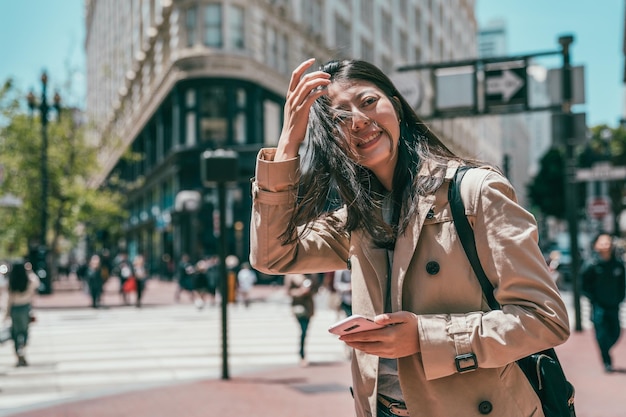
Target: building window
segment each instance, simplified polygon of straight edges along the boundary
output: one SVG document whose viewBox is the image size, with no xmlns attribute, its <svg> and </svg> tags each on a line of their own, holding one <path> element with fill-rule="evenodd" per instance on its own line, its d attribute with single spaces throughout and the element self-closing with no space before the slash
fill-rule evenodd
<svg viewBox="0 0 626 417">
<path fill-rule="evenodd" d="M 374 24 L 373 20 L 374 14 L 374 1 L 360 1 L 361 18 L 364 24 L 369 25 L 371 30 Z"/>
<path fill-rule="evenodd" d="M 244 8 L 237 6 L 231 6 L 229 11 L 230 33 L 230 39 L 231 45 L 234 49 L 239 50 L 245 50 L 245 45 L 244 38 L 245 40 L 244 27 Z"/>
<path fill-rule="evenodd" d="M 382 36 L 384 41 L 388 46 L 392 46 L 392 36 L 394 27 L 393 27 L 391 15 L 388 12 L 384 11 L 381 17 L 381 28 Z"/>
<path fill-rule="evenodd" d="M 288 40 L 286 34 L 279 34 L 277 37 L 277 65 L 276 69 L 280 72 L 284 74 L 288 74 L 290 69 L 288 66 Z"/>
<path fill-rule="evenodd" d="M 196 114 L 192 111 L 188 111 L 186 117 L 186 129 L 185 146 L 191 146 L 195 145 L 196 141 Z"/>
<path fill-rule="evenodd" d="M 278 44 L 276 30 L 270 26 L 266 26 L 266 37 L 265 35 L 266 43 L 266 61 L 269 67 L 273 68 L 277 68 L 278 52 Z"/>
<path fill-rule="evenodd" d="M 363 38 L 361 38 L 361 45 L 360 47 L 361 59 L 368 62 L 373 63 L 375 62 L 375 59 L 374 48 L 371 42 Z"/>
<path fill-rule="evenodd" d="M 264 123 L 264 141 L 266 145 L 277 145 L 280 133 L 281 123 L 282 122 L 281 117 L 282 110 L 280 105 L 274 101 L 270 100 L 265 100 L 263 104 L 264 115 L 263 119 Z"/>
<path fill-rule="evenodd" d="M 303 20 L 305 28 L 312 34 L 317 34 L 321 33 L 322 27 L 322 6 L 320 0 L 308 0 L 303 3 Z"/>
<path fill-rule="evenodd" d="M 148 32 L 150 28 L 152 25 L 151 6 L 149 2 L 144 0 L 141 5 L 142 25 L 144 35 L 147 39 Z"/>
<path fill-rule="evenodd" d="M 191 109 L 196 105 L 196 94 L 195 90 L 191 89 L 190 89 L 186 91 L 185 99 L 186 108 Z"/>
<path fill-rule="evenodd" d="M 345 21 L 338 16 L 336 16 L 335 21 L 335 26 L 336 48 L 339 55 L 343 57 L 346 57 L 350 55 L 351 47 L 351 29 L 349 23 Z"/>
<path fill-rule="evenodd" d="M 225 88 L 218 86 L 205 87 L 201 90 L 200 113 L 201 142 L 210 142 L 214 145 L 221 145 L 227 143 L 228 131 L 228 103 Z"/>
<path fill-rule="evenodd" d="M 195 6 L 191 6 L 193 7 L 188 8 L 185 15 L 186 35 L 187 46 L 190 47 L 194 45 L 196 40 L 197 24 L 197 10 Z"/>
<path fill-rule="evenodd" d="M 222 33 L 222 25 L 221 4 L 210 4 L 204 7 L 204 45 L 216 48 L 223 48 Z"/>
<path fill-rule="evenodd" d="M 409 55 L 408 36 L 405 31 L 400 31 L 398 38 L 398 51 L 400 58 L 406 62 L 407 59 L 408 61 Z"/>
<path fill-rule="evenodd" d="M 247 122 L 246 111 L 246 92 L 243 88 L 238 88 L 235 93 L 236 103 L 236 114 L 234 122 L 234 139 L 235 143 L 239 144 L 243 144 L 247 143 L 247 133 L 246 126 Z"/>
</svg>

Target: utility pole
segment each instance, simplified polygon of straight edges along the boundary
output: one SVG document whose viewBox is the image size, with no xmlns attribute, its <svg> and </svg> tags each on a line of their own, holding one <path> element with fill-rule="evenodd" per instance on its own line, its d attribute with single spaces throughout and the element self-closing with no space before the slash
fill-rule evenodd
<svg viewBox="0 0 626 417">
<path fill-rule="evenodd" d="M 563 65 L 562 70 L 562 119 L 565 144 L 566 149 L 564 185 L 566 204 L 566 215 L 568 222 L 571 258 L 571 277 L 573 289 L 575 316 L 575 331 L 582 331 L 581 309 L 580 304 L 579 271 L 580 255 L 578 243 L 578 222 L 576 186 L 576 173 L 577 165 L 574 154 L 575 142 L 574 116 L 571 109 L 572 103 L 572 75 L 570 51 L 570 46 L 575 39 L 571 34 L 559 37 L 558 41 L 562 48 Z"/>
</svg>

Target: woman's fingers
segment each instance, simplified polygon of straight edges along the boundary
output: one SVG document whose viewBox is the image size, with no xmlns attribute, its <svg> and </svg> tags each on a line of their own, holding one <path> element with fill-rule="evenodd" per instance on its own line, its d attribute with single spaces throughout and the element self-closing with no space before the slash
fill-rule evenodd
<svg viewBox="0 0 626 417">
<path fill-rule="evenodd" d="M 299 65 L 292 73 L 292 74 L 289 86 L 289 92 L 294 91 L 299 82 L 302 76 L 308 68 L 310 68 L 315 61 L 315 58 L 310 58 Z"/>
<path fill-rule="evenodd" d="M 288 99 L 291 109 L 298 109 L 304 107 L 308 112 L 308 109 L 317 98 L 326 93 L 325 88 L 330 82 L 329 78 L 329 74 L 322 72 L 314 72 L 303 77 L 294 90 L 289 93 Z"/>
<path fill-rule="evenodd" d="M 276 161 L 294 157 L 297 153 L 300 145 L 305 137 L 309 113 L 311 107 L 316 99 L 326 93 L 326 87 L 330 82 L 330 74 L 320 71 L 306 73 L 316 60 L 310 59 L 300 64 L 293 72 L 286 97 L 284 109 L 284 117 L 283 126 L 277 149 L 275 156 Z"/>
</svg>

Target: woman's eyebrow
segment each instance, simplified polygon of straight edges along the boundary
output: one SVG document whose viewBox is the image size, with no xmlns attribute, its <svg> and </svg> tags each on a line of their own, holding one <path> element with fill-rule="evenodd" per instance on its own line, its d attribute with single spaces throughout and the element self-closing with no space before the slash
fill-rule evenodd
<svg viewBox="0 0 626 417">
<path fill-rule="evenodd" d="M 364 96 L 374 94 L 378 95 L 377 91 L 371 88 L 366 89 L 355 94 L 354 98 L 358 100 L 362 100 Z M 345 110 L 349 107 L 345 104 L 353 100 L 346 100 L 340 103 L 339 103 L 335 106 L 331 106 L 331 109 L 340 111 Z"/>
</svg>

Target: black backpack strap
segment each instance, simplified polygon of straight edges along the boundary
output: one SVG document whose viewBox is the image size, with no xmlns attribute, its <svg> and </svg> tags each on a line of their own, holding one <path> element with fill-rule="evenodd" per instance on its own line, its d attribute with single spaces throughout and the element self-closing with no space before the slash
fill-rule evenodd
<svg viewBox="0 0 626 417">
<path fill-rule="evenodd" d="M 479 281 L 485 296 L 489 305 L 492 309 L 499 309 L 500 305 L 496 300 L 494 294 L 494 288 L 483 269 L 478 256 L 473 230 L 465 214 L 465 207 L 461 196 L 460 185 L 463 177 L 470 167 L 459 167 L 451 181 L 448 192 L 448 197 L 452 215 L 456 230 L 467 257 Z"/>
</svg>

